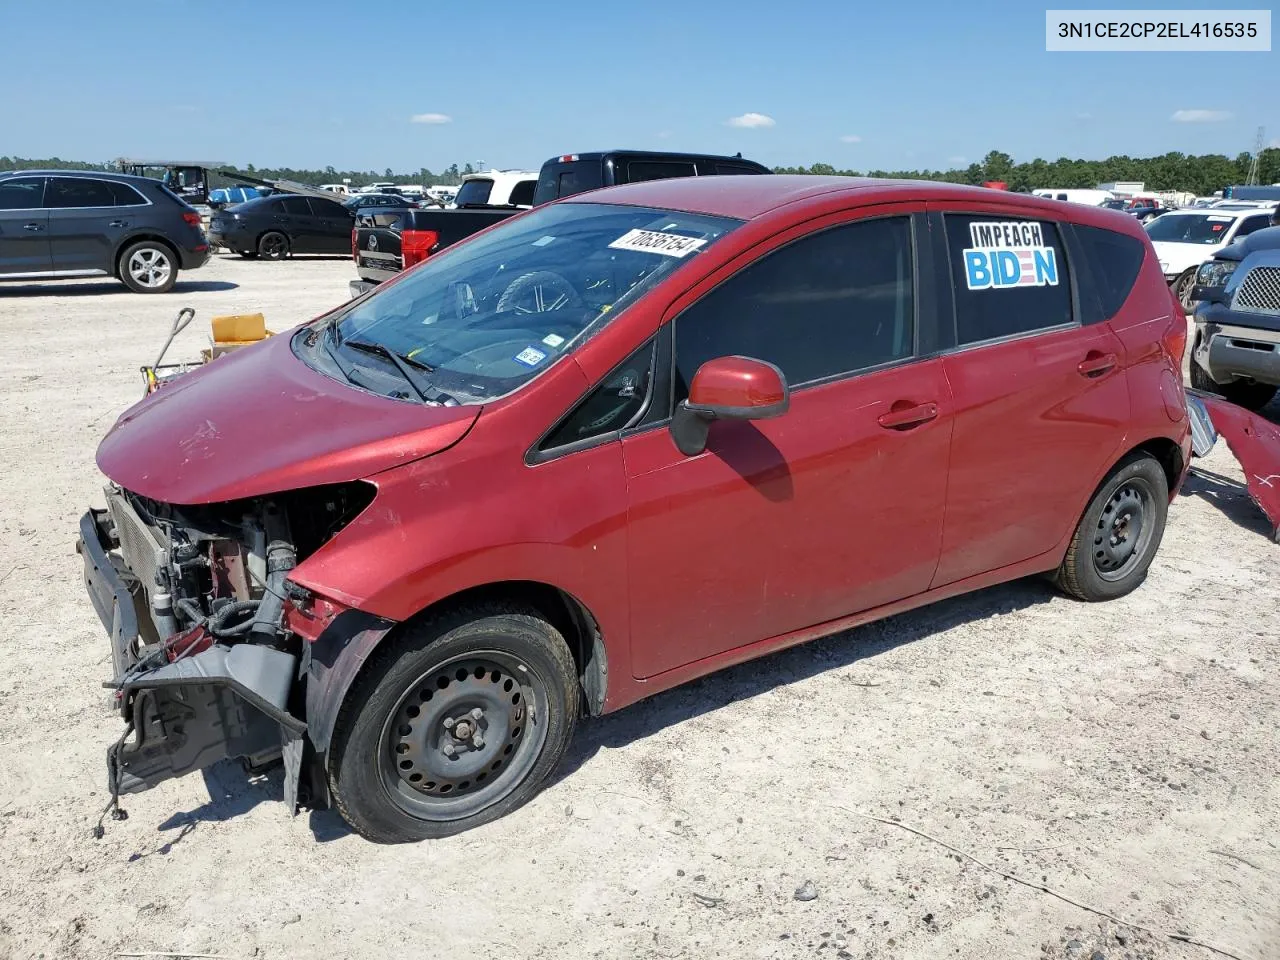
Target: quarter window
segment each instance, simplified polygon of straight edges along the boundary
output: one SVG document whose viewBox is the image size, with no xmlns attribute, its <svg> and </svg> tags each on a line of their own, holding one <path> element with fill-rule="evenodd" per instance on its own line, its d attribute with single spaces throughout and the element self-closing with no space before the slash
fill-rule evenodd
<svg viewBox="0 0 1280 960">
<path fill-rule="evenodd" d="M 675 321 L 676 401 L 686 398 L 694 374 L 704 362 L 726 355 L 747 356 L 777 364 L 793 387 L 909 357 L 913 349 L 914 312 L 912 231 L 909 217 L 858 221 L 805 236 L 748 265 L 683 312 Z"/>
<path fill-rule="evenodd" d="M 147 202 L 135 188 L 128 184 L 114 181 L 106 181 L 107 186 L 113 195 L 116 206 L 137 206 L 146 205 Z"/>
<path fill-rule="evenodd" d="M 1015 219 L 997 214 L 976 215 L 948 214 L 945 218 L 949 255 L 954 288 L 957 344 L 964 345 L 1019 335 L 1073 323 L 1072 299 L 1066 259 L 1058 228 L 1049 221 Z"/>
<path fill-rule="evenodd" d="M 653 367 L 654 341 L 650 341 L 634 353 L 599 384 L 546 439 L 541 446 L 544 451 L 590 439 L 615 433 L 637 422 L 643 413 L 650 389 Z"/>
<path fill-rule="evenodd" d="M 16 210 L 37 209 L 43 207 L 44 177 L 19 177 L 0 181 L 0 210 Z"/>
<path fill-rule="evenodd" d="M 113 207 L 116 203 L 114 195 L 106 182 L 87 178 L 50 177 L 46 188 L 44 206 L 52 209 Z"/>
<path fill-rule="evenodd" d="M 294 215 L 311 216 L 311 209 L 306 198 L 297 196 L 283 198 L 279 203 L 284 213 Z"/>
<path fill-rule="evenodd" d="M 1074 229 L 1088 263 L 1102 311 L 1102 319 L 1109 319 L 1119 311 L 1132 290 L 1145 256 L 1145 246 L 1137 238 L 1107 229 L 1076 224 Z"/>
</svg>

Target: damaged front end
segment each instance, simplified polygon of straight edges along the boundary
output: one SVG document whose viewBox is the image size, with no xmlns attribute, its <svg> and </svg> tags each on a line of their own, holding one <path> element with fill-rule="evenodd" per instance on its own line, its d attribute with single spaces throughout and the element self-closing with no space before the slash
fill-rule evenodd
<svg viewBox="0 0 1280 960">
<path fill-rule="evenodd" d="M 1280 427 L 1258 415 L 1218 397 L 1196 392 L 1193 397 L 1205 408 L 1215 430 L 1215 435 L 1224 439 L 1242 467 L 1250 497 L 1267 517 L 1271 527 L 1271 539 L 1280 544 Z M 1188 391 L 1189 400 L 1194 392 Z"/>
<path fill-rule="evenodd" d="M 328 603 L 317 614 L 312 595 L 288 581 L 289 573 L 367 506 L 375 493 L 369 484 L 355 481 L 240 501 L 193 506 L 159 503 L 112 484 L 106 487 L 106 509 L 89 511 L 81 520 L 79 543 L 87 591 L 111 639 L 114 703 L 126 724 L 124 733 L 108 752 L 108 778 L 114 806 L 117 795 L 137 792 L 227 758 L 243 758 L 253 769 L 286 759 L 286 801 L 296 801 L 306 725 L 301 666 L 307 636 L 312 638 L 337 609 Z"/>
</svg>

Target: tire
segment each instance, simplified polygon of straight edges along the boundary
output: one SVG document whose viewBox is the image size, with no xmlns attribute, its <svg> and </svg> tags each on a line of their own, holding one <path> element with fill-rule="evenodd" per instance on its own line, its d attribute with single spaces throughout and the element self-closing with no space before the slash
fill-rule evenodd
<svg viewBox="0 0 1280 960">
<path fill-rule="evenodd" d="M 288 255 L 290 246 L 288 237 L 283 233 L 276 231 L 268 231 L 258 240 L 257 253 L 262 259 L 277 261 L 283 259 Z"/>
<path fill-rule="evenodd" d="M 360 834 L 373 842 L 396 843 L 449 836 L 502 817 L 531 799 L 558 765 L 571 738 L 579 710 L 579 687 L 573 660 L 564 638 L 540 616 L 522 607 L 492 604 L 467 607 L 408 628 L 399 641 L 376 653 L 345 700 L 336 723 L 328 765 L 331 792 L 340 815 Z"/>
<path fill-rule="evenodd" d="M 1185 271 L 1177 277 L 1172 286 L 1173 292 L 1181 304 L 1184 314 L 1191 314 L 1193 310 L 1192 302 L 1190 296 L 1195 284 L 1195 277 L 1199 267 L 1194 267 Z"/>
<path fill-rule="evenodd" d="M 247 259 L 257 259 L 259 255 L 257 251 L 240 250 L 235 252 L 242 258 Z"/>
<path fill-rule="evenodd" d="M 128 246 L 122 253 L 118 262 L 118 277 L 130 290 L 140 293 L 165 293 L 171 290 L 177 278 L 178 270 L 177 256 L 170 247 L 155 241 L 142 241 Z"/>
<path fill-rule="evenodd" d="M 1080 600 L 1091 602 L 1115 599 L 1131 592 L 1144 581 L 1162 539 L 1168 510 L 1168 482 L 1161 464 L 1148 453 L 1134 452 L 1120 462 L 1102 483 L 1083 514 L 1054 580 L 1063 591 Z"/>
</svg>

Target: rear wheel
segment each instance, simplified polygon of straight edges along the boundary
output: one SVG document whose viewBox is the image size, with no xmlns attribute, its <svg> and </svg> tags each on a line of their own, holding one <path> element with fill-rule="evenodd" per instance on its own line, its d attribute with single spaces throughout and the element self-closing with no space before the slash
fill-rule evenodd
<svg viewBox="0 0 1280 960">
<path fill-rule="evenodd" d="M 128 246 L 121 255 L 118 267 L 118 274 L 122 282 L 136 293 L 164 293 L 172 289 L 178 274 L 176 258 L 172 250 L 160 243 L 153 241 L 144 241 Z"/>
<path fill-rule="evenodd" d="M 1168 482 L 1162 467 L 1149 453 L 1137 452 L 1124 459 L 1106 478 L 1084 512 L 1054 581 L 1067 593 L 1084 601 L 1110 600 L 1126 595 L 1143 582 L 1162 539 L 1168 508 Z"/>
<path fill-rule="evenodd" d="M 340 813 L 363 837 L 379 842 L 405 842 L 451 835 L 501 817 L 533 797 L 559 762 L 569 742 L 578 712 L 578 687 L 572 657 L 563 636 L 536 614 L 516 607 L 490 606 L 460 610 L 448 616 L 410 627 L 400 642 L 378 655 L 346 699 L 335 732 L 329 768 L 331 788 Z"/>
<path fill-rule="evenodd" d="M 281 260 L 289 253 L 289 241 L 286 235 L 277 231 L 268 231 L 259 240 L 257 250 L 258 255 L 267 260 Z"/>
</svg>

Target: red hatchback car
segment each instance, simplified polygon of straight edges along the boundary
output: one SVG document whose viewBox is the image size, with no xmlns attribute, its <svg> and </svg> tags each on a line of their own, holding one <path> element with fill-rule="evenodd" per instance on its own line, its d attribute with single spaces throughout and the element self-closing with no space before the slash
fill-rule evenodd
<svg viewBox="0 0 1280 960">
<path fill-rule="evenodd" d="M 116 700 L 127 727 L 107 756 L 112 794 L 134 792 L 230 756 L 258 765 L 284 758 L 286 802 L 334 803 L 358 832 L 379 842 L 443 836 L 502 816 L 534 795 L 560 760 L 579 716 L 602 714 L 716 669 L 948 596 L 1045 572 L 1081 600 L 1117 598 L 1141 584 L 1162 538 L 1168 504 L 1190 460 L 1189 422 L 1179 373 L 1186 327 L 1140 224 L 1124 214 L 1006 193 L 929 183 L 776 176 L 666 180 L 606 189 L 536 209 L 483 232 L 326 316 L 188 374 L 124 413 L 98 448 L 108 503 L 80 523 L 87 589 L 113 640 Z"/>
</svg>

